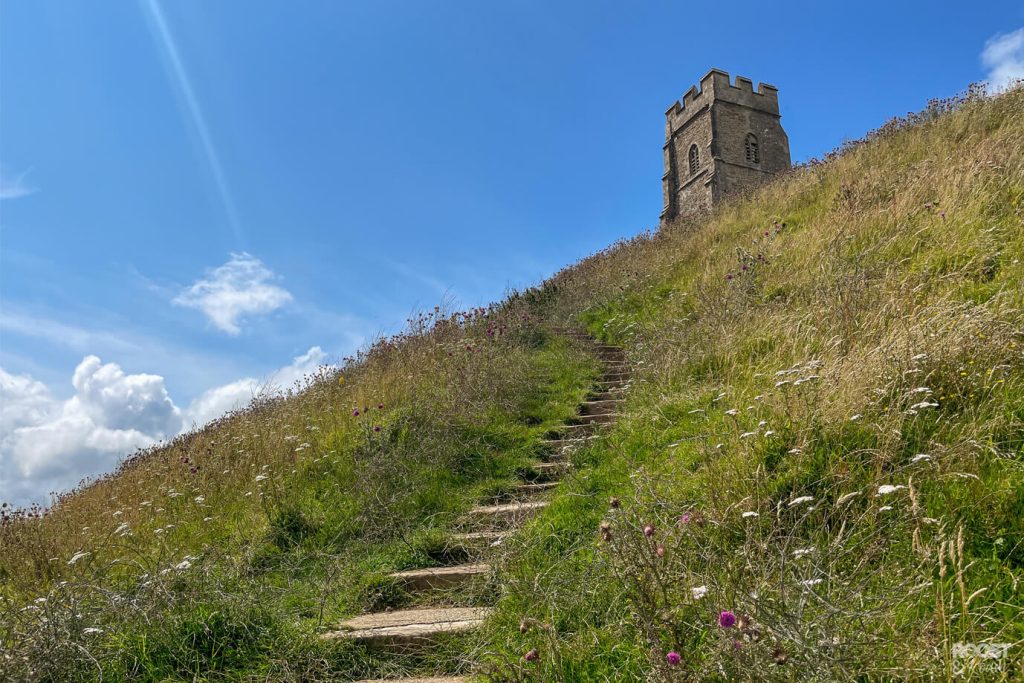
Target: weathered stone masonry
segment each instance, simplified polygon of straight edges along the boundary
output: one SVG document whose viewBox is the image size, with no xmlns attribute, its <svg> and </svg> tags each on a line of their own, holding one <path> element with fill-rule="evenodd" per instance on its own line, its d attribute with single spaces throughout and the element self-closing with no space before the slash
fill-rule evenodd
<svg viewBox="0 0 1024 683">
<path fill-rule="evenodd" d="M 666 141 L 663 148 L 665 173 L 663 177 L 664 208 L 661 215 L 662 226 L 679 216 L 693 215 L 710 209 L 724 197 L 736 191 L 756 186 L 772 174 L 789 169 L 791 165 L 788 138 L 781 126 L 777 88 L 761 82 L 755 92 L 749 78 L 737 77 L 733 86 L 726 72 L 712 68 L 700 81 L 700 89 L 692 86 L 681 102 L 677 101 L 666 112 Z"/>
</svg>

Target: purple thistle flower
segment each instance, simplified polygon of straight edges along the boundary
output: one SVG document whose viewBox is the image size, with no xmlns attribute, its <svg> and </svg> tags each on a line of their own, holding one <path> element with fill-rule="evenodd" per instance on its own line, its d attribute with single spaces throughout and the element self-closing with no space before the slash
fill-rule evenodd
<svg viewBox="0 0 1024 683">
<path fill-rule="evenodd" d="M 360 412 L 357 407 L 356 409 L 353 409 L 352 414 L 354 417 L 358 417 L 360 414 Z"/>
<path fill-rule="evenodd" d="M 535 648 L 530 650 L 524 655 L 523 659 L 528 662 L 535 661 L 539 658 L 539 651 Z"/>
<path fill-rule="evenodd" d="M 690 522 L 691 518 L 691 517 L 690 513 L 686 512 L 681 515 L 680 520 L 681 524 L 686 524 Z"/>
<path fill-rule="evenodd" d="M 379 426 L 374 426 L 373 429 L 374 432 L 379 432 L 381 431 L 381 427 Z"/>
<path fill-rule="evenodd" d="M 669 665 L 674 666 L 678 666 L 681 662 L 681 655 L 675 651 L 671 651 L 666 655 L 666 659 Z"/>
<path fill-rule="evenodd" d="M 719 625 L 723 628 L 731 628 L 735 625 L 736 621 L 736 617 L 734 613 L 730 611 L 721 611 L 719 617 Z"/>
<path fill-rule="evenodd" d="M 653 536 L 655 531 L 654 527 L 651 525 L 646 525 L 643 530 L 644 535 L 649 538 Z"/>
</svg>

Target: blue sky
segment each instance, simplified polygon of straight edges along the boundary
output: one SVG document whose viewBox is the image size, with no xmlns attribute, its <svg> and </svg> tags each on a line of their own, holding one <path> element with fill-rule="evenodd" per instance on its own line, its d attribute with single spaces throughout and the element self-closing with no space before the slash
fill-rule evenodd
<svg viewBox="0 0 1024 683">
<path fill-rule="evenodd" d="M 395 332 L 414 308 L 431 307 L 447 295 L 468 306 L 500 298 L 506 288 L 528 285 L 604 245 L 657 224 L 665 109 L 712 67 L 777 85 L 794 160 L 803 160 L 974 81 L 1024 74 L 1024 8 L 1020 2 L 747 2 L 719 3 L 576 1 L 371 1 L 266 3 L 194 0 L 93 3 L 35 0 L 0 5 L 0 496 L 22 504 L 109 468 L 131 447 L 157 441 L 245 399 L 258 380 L 290 381 L 318 363 L 336 360 L 380 332 Z"/>
</svg>

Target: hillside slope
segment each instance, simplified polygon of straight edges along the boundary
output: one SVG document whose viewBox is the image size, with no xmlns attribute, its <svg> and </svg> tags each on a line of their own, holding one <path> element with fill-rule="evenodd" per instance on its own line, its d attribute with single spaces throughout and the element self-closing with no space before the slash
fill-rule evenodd
<svg viewBox="0 0 1024 683">
<path fill-rule="evenodd" d="M 1019 642 L 1024 640 L 1024 315 L 1024 89 L 1001 96 L 941 103 L 724 207 L 709 218 L 618 244 L 487 310 L 425 316 L 336 370 L 328 369 L 288 398 L 259 400 L 253 408 L 132 460 L 116 474 L 63 498 L 52 511 L 7 514 L 0 528 L 0 678 L 35 680 L 335 680 L 475 670 L 499 680 L 839 680 L 887 677 L 950 678 L 962 667 L 998 666 L 1008 679 L 1021 675 Z M 559 329 L 577 325 L 626 351 L 635 375 L 619 422 L 571 454 L 574 467 L 545 510 L 507 544 L 480 596 L 495 608 L 482 631 L 451 643 L 442 656 L 395 660 L 318 636 L 346 616 L 414 603 L 386 577 L 392 571 L 445 563 L 443 537 L 476 501 L 508 492 L 553 425 L 570 417 L 597 377 L 597 359 Z M 1014 643 L 999 660 L 966 659 L 960 643 Z"/>
</svg>

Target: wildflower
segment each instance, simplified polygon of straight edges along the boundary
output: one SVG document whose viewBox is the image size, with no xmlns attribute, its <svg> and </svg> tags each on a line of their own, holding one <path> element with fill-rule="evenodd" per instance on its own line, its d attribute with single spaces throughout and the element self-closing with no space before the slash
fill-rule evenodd
<svg viewBox="0 0 1024 683">
<path fill-rule="evenodd" d="M 616 509 L 620 508 L 621 504 L 620 500 L 616 497 L 612 497 L 610 500 L 610 506 L 612 509 Z"/>
<path fill-rule="evenodd" d="M 188 569 L 192 566 L 190 560 L 183 560 L 175 566 L 175 570 L 182 571 Z"/>
<path fill-rule="evenodd" d="M 755 511 L 746 511 L 742 513 L 741 517 L 744 518 L 749 518 L 758 517 L 759 513 Z"/>
<path fill-rule="evenodd" d="M 733 643 L 733 649 L 738 650 L 742 648 L 743 644 L 740 640 L 734 639 L 732 645 Z"/>
<path fill-rule="evenodd" d="M 730 611 L 722 611 L 719 615 L 718 624 L 723 628 L 732 628 L 736 622 L 736 617 L 734 613 Z"/>
<path fill-rule="evenodd" d="M 928 454 L 921 453 L 923 454 L 918 454 L 913 457 L 910 461 L 911 463 L 915 463 L 926 460 L 931 460 L 931 456 Z"/>
<path fill-rule="evenodd" d="M 654 527 L 651 525 L 646 525 L 643 530 L 644 535 L 649 538 L 653 536 L 655 531 Z"/>
<path fill-rule="evenodd" d="M 682 514 L 680 518 L 680 522 L 683 524 L 688 524 L 691 520 L 691 516 L 689 512 L 687 512 Z"/>
<path fill-rule="evenodd" d="M 776 433 L 772 430 L 767 430 L 764 434 L 765 437 L 768 437 Z"/>
<path fill-rule="evenodd" d="M 660 558 L 664 557 L 666 550 L 664 545 L 659 544 L 655 550 L 655 554 Z"/>
<path fill-rule="evenodd" d="M 798 549 L 793 551 L 792 556 L 795 558 L 801 557 L 809 554 L 814 550 L 811 548 L 804 548 Z"/>
<path fill-rule="evenodd" d="M 681 662 L 681 656 L 678 652 L 674 651 L 670 651 L 666 656 L 666 660 L 670 666 L 678 666 Z"/>
<path fill-rule="evenodd" d="M 924 353 L 923 353 L 913 356 L 910 360 L 915 362 L 918 361 L 926 359 L 928 356 Z"/>
<path fill-rule="evenodd" d="M 377 409 L 379 410 L 383 410 L 384 408 L 384 404 L 381 403 L 377 405 Z"/>
<path fill-rule="evenodd" d="M 374 426 L 373 429 L 374 432 L 379 432 L 381 431 L 381 427 L 379 426 Z"/>
<path fill-rule="evenodd" d="M 782 649 L 777 647 L 772 652 L 772 658 L 775 664 L 779 666 L 785 665 L 788 660 L 788 656 Z"/>
<path fill-rule="evenodd" d="M 894 508 L 890 505 L 886 505 L 879 508 L 879 512 L 889 511 L 893 509 Z"/>
<path fill-rule="evenodd" d="M 777 388 L 779 388 L 790 383 L 790 382 L 791 381 L 787 380 L 776 381 L 775 386 Z"/>
<path fill-rule="evenodd" d="M 877 496 L 881 496 L 890 494 L 907 487 L 904 485 L 887 485 L 889 484 L 879 486 Z"/>
<path fill-rule="evenodd" d="M 194 500 L 196 503 L 201 504 L 205 502 L 205 497 L 201 495 L 196 497 L 195 496 Z"/>
<path fill-rule="evenodd" d="M 855 491 L 850 493 L 845 494 L 838 499 L 834 505 L 839 506 L 851 499 L 859 495 L 860 491 Z"/>
<path fill-rule="evenodd" d="M 909 392 L 913 394 L 922 393 L 932 393 L 931 389 L 927 387 L 919 387 L 914 389 Z"/>
<path fill-rule="evenodd" d="M 266 475 L 260 474 L 255 479 L 256 482 L 260 482 L 266 480 L 268 477 Z"/>
<path fill-rule="evenodd" d="M 757 431 L 754 431 L 750 432 L 745 432 L 741 434 L 739 438 L 741 439 L 745 439 L 757 435 Z"/>
<path fill-rule="evenodd" d="M 725 414 L 730 416 L 734 416 L 738 414 L 740 410 L 736 409 L 730 409 L 726 411 L 725 410 Z"/>
<path fill-rule="evenodd" d="M 530 650 L 524 655 L 523 659 L 528 662 L 535 661 L 539 659 L 539 651 L 535 648 Z"/>
<path fill-rule="evenodd" d="M 800 584 L 805 587 L 811 587 L 820 584 L 823 580 L 819 578 L 811 579 L 800 581 Z"/>
<path fill-rule="evenodd" d="M 794 447 L 788 451 L 788 454 L 798 454 L 802 453 L 802 449 L 798 447 Z"/>
<path fill-rule="evenodd" d="M 804 503 L 810 502 L 815 499 L 811 496 L 801 496 L 794 499 L 789 502 L 788 506 L 791 507 Z"/>
<path fill-rule="evenodd" d="M 861 419 L 863 415 L 859 414 L 855 414 L 850 417 L 850 421 L 857 421 Z"/>
<path fill-rule="evenodd" d="M 704 598 L 708 593 L 709 588 L 705 585 L 694 587 L 691 590 L 691 595 L 694 600 L 698 600 Z"/>
<path fill-rule="evenodd" d="M 73 565 L 80 560 L 90 555 L 90 552 L 78 551 L 73 555 L 67 563 L 67 565 Z"/>
<path fill-rule="evenodd" d="M 83 635 L 86 635 L 103 632 L 103 629 L 95 627 L 89 627 L 82 630 Z"/>
<path fill-rule="evenodd" d="M 611 524 L 607 521 L 603 521 L 600 526 L 601 535 L 604 541 L 609 542 L 612 540 Z"/>
<path fill-rule="evenodd" d="M 922 409 L 938 407 L 939 403 L 932 401 L 928 401 L 926 400 L 911 406 L 909 410 L 918 410 Z"/>
</svg>

